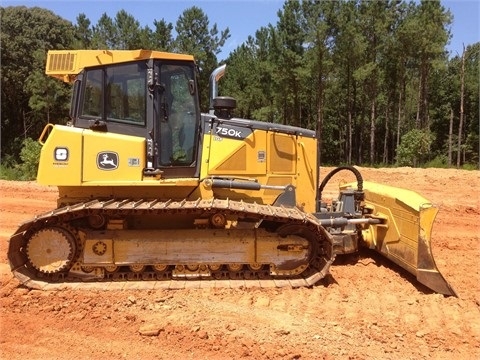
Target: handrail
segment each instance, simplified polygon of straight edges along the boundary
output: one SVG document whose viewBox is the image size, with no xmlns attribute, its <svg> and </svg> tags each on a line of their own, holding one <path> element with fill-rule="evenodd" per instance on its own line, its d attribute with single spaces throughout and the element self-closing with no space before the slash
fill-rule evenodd
<svg viewBox="0 0 480 360">
<path fill-rule="evenodd" d="M 44 128 L 38 140 L 39 143 L 43 146 L 46 140 L 47 137 L 48 139 L 48 134 L 44 140 L 44 138 L 47 133 L 50 127 L 51 128 L 53 129 L 54 125 L 55 124 L 49 123 L 44 127 Z"/>
</svg>

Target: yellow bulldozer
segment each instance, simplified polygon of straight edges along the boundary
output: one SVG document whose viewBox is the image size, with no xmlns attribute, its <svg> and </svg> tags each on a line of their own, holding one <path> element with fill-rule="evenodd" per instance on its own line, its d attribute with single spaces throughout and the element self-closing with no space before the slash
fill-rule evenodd
<svg viewBox="0 0 480 360">
<path fill-rule="evenodd" d="M 214 70 L 210 77 L 210 109 L 207 114 L 200 111 L 196 64 L 192 56 L 145 50 L 61 50 L 48 53 L 45 73 L 73 85 L 69 125 L 47 124 L 39 138 L 42 147 L 37 181 L 41 184 L 58 186 L 57 208 L 23 223 L 10 238 L 8 256 L 13 273 L 26 287 L 42 289 L 70 286 L 90 288 L 95 285 L 101 288 L 114 284 L 136 288 L 174 287 L 189 284 L 228 284 L 233 280 L 246 285 L 293 287 L 313 286 L 328 274 L 331 265 L 337 255 L 357 252 L 361 246 L 374 249 L 416 276 L 417 280 L 436 292 L 452 296 L 456 294 L 435 266 L 430 244 L 431 231 L 437 210 L 429 201 L 414 192 L 364 181 L 356 167 L 338 167 L 320 181 L 316 133 L 308 129 L 233 117 L 236 99 L 219 95 L 218 84 L 225 71 L 225 64 Z M 322 202 L 322 193 L 328 181 L 339 171 L 351 171 L 357 182 L 340 187 L 338 198 L 331 203 Z"/>
</svg>

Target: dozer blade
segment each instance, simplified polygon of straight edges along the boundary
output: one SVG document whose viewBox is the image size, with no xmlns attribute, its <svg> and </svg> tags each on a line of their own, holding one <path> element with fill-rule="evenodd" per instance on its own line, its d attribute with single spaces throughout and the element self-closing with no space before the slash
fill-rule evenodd
<svg viewBox="0 0 480 360">
<path fill-rule="evenodd" d="M 438 209 L 427 200 L 415 192 L 408 190 L 365 181 L 363 189 L 365 194 L 365 207 L 372 209 L 372 217 L 381 219 L 383 224 L 371 225 L 361 233 L 368 247 L 374 249 L 416 276 L 418 281 L 434 291 L 441 294 L 457 296 L 453 289 L 438 270 L 432 252 L 430 239 L 432 228 Z"/>
</svg>

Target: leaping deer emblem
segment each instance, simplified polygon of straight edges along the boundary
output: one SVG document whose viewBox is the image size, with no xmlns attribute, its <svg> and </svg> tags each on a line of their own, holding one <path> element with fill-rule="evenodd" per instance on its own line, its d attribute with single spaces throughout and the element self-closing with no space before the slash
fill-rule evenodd
<svg viewBox="0 0 480 360">
<path fill-rule="evenodd" d="M 118 163 L 118 159 L 116 154 L 114 153 L 103 153 L 98 155 L 98 165 L 100 169 L 111 170 L 116 169 L 118 166 L 116 162 L 117 161 Z M 102 159 L 100 162 L 100 155 Z"/>
</svg>

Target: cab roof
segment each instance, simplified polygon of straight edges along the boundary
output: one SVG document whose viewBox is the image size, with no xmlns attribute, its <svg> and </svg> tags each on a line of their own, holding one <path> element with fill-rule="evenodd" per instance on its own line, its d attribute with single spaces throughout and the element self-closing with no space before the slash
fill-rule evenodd
<svg viewBox="0 0 480 360">
<path fill-rule="evenodd" d="M 177 60 L 194 61 L 194 57 L 191 55 L 171 53 L 158 51 L 138 49 L 139 50 L 49 50 L 47 55 L 46 74 L 59 79 L 65 82 L 73 82 L 78 74 L 85 68 L 88 67 L 109 64 L 113 64 L 131 61 L 149 59 Z"/>
</svg>

